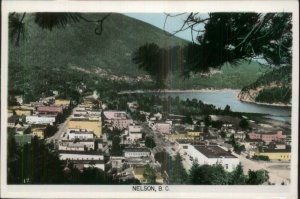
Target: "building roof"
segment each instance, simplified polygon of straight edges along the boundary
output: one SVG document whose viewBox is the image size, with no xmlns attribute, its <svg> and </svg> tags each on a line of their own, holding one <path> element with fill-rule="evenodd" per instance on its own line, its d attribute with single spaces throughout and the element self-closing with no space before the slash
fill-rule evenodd
<svg viewBox="0 0 300 199">
<path fill-rule="evenodd" d="M 102 122 L 98 119 L 90 119 L 90 117 L 88 118 L 71 118 L 70 121 L 79 121 L 94 122 Z"/>
<path fill-rule="evenodd" d="M 103 153 L 99 151 L 73 151 L 63 150 L 59 150 L 59 153 L 62 154 L 74 154 L 89 155 L 103 155 Z"/>
<path fill-rule="evenodd" d="M 104 160 L 62 160 L 66 162 L 67 161 L 71 162 L 75 164 L 90 164 L 91 162 L 97 164 L 104 164 Z"/>
<path fill-rule="evenodd" d="M 231 152 L 226 151 L 220 147 L 218 146 L 203 146 L 198 145 L 194 146 L 197 150 L 208 158 L 238 158 L 230 153 Z"/>
<path fill-rule="evenodd" d="M 86 131 L 74 130 L 70 130 L 69 133 L 74 134 L 94 134 L 94 132 L 92 131 Z"/>
<path fill-rule="evenodd" d="M 40 112 L 54 112 L 61 113 L 63 110 L 61 106 L 39 106 L 38 108 L 37 106 L 37 111 Z"/>
<path fill-rule="evenodd" d="M 106 119 L 127 119 L 127 116 L 126 112 L 122 111 L 104 111 L 103 113 Z"/>
<path fill-rule="evenodd" d="M 151 151 L 147 148 L 126 148 L 122 151 L 127 152 L 149 152 Z"/>
<path fill-rule="evenodd" d="M 291 149 L 262 149 L 261 153 L 284 153 L 285 152 L 286 153 L 290 153 L 291 151 Z"/>
</svg>

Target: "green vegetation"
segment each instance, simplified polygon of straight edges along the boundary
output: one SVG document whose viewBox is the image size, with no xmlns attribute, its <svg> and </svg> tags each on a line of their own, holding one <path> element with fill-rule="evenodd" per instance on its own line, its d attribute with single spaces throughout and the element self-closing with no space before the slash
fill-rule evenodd
<svg viewBox="0 0 300 199">
<path fill-rule="evenodd" d="M 121 142 L 121 138 L 118 136 L 114 136 L 112 140 L 112 147 L 110 153 L 113 156 L 121 156 L 123 153 L 122 148 L 120 144 Z"/>
<path fill-rule="evenodd" d="M 46 129 L 44 131 L 44 138 L 47 138 L 52 136 L 58 131 L 58 127 L 55 125 L 49 125 L 49 123 L 46 127 Z"/>
<path fill-rule="evenodd" d="M 180 155 L 178 152 L 173 160 L 167 152 L 163 151 L 155 154 L 155 158 L 161 165 L 161 170 L 162 174 L 165 170 L 166 171 L 169 177 L 169 183 L 172 184 L 186 184 L 188 181 L 188 175 L 185 170 L 182 164 L 182 160 Z"/>
<path fill-rule="evenodd" d="M 269 156 L 261 155 L 255 155 L 251 158 L 254 160 L 257 160 L 270 161 Z"/>
<path fill-rule="evenodd" d="M 246 61 L 242 61 L 236 65 L 225 64 L 221 66 L 219 71 L 215 71 L 210 73 L 206 75 L 197 74 L 191 75 L 191 78 L 186 78 L 180 77 L 180 72 L 169 74 L 167 81 L 168 88 L 173 89 L 203 89 L 207 88 L 218 89 L 230 88 L 235 89 L 240 89 L 252 83 L 258 79 L 266 70 L 267 66 L 262 65 L 254 61 L 250 62 Z"/>
<path fill-rule="evenodd" d="M 286 104 L 290 103 L 292 95 L 291 79 L 292 77 L 292 68 L 289 66 L 283 66 L 281 67 L 272 69 L 266 72 L 259 78 L 254 82 L 247 86 L 243 87 L 242 92 L 242 93 L 246 93 L 251 89 L 255 90 L 259 87 L 265 87 L 255 96 L 255 101 L 259 102 L 270 103 L 286 103 Z M 273 85 L 273 88 L 268 86 Z"/>
<path fill-rule="evenodd" d="M 194 163 L 190 171 L 189 179 L 189 183 L 195 185 L 258 185 L 266 183 L 268 183 L 269 175 L 268 177 L 268 172 L 264 170 L 260 170 L 254 171 L 250 170 L 248 171 L 248 175 L 244 175 L 241 164 L 236 167 L 232 172 L 226 172 L 223 167 L 223 166 L 219 164 L 210 166 L 211 165 L 202 165 L 200 166 L 196 163 Z"/>
<path fill-rule="evenodd" d="M 259 102 L 270 103 L 282 103 L 289 104 L 291 101 L 292 92 L 291 88 L 287 87 L 278 87 L 274 88 L 264 89 L 263 90 L 259 92 L 255 99 L 255 101 Z"/>
<path fill-rule="evenodd" d="M 156 184 L 156 172 L 153 168 L 152 169 L 148 163 L 145 167 L 143 175 L 147 180 L 147 184 Z"/>
<path fill-rule="evenodd" d="M 154 137 L 146 136 L 145 141 L 145 146 L 152 149 L 156 146 L 156 144 L 153 138 Z"/>
<path fill-rule="evenodd" d="M 239 154 L 243 151 L 245 151 L 245 146 L 243 145 L 241 145 L 237 142 L 236 141 L 234 137 L 234 135 L 233 133 L 230 137 L 230 140 L 226 142 L 230 144 L 234 147 L 234 151 L 238 154 Z"/>
<path fill-rule="evenodd" d="M 248 119 L 242 118 L 239 123 L 239 127 L 243 129 L 244 130 L 249 128 L 249 122 L 246 120 Z"/>
<path fill-rule="evenodd" d="M 58 153 L 54 149 L 53 144 L 45 144 L 44 141 L 40 140 L 36 137 L 33 138 L 31 144 L 26 144 L 21 147 L 17 146 L 14 136 L 9 135 L 8 140 L 8 151 L 7 162 L 8 166 L 7 177 L 7 183 L 10 184 L 112 184 L 112 178 L 103 171 L 97 168 L 93 168 L 92 162 L 90 168 L 84 168 L 82 172 L 81 172 L 71 164 L 68 165 L 68 171 L 64 170 L 63 165 L 64 164 L 59 158 Z"/>
</svg>

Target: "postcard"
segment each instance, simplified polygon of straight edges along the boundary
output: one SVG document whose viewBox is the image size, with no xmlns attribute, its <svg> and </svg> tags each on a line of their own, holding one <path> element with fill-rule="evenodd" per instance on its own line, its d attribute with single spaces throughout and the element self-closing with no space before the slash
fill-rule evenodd
<svg viewBox="0 0 300 199">
<path fill-rule="evenodd" d="M 8 198 L 254 198 L 297 198 L 299 94 L 299 4 L 294 1 L 190 1 L 3 1 L 1 14 L 2 20 L 1 71 L 1 197 Z"/>
</svg>

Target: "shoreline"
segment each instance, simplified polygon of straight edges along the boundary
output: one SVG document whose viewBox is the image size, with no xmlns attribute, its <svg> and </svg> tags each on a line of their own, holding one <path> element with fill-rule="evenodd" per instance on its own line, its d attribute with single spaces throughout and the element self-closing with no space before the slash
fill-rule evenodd
<svg viewBox="0 0 300 199">
<path fill-rule="evenodd" d="M 229 88 L 221 89 L 212 89 L 206 88 L 204 89 L 189 89 L 183 90 L 177 89 L 173 89 L 155 90 L 141 90 L 123 91 L 117 93 L 119 94 L 123 94 L 140 93 L 160 93 L 158 92 L 165 93 L 179 93 L 196 92 L 226 92 L 230 91 L 238 93 L 239 91 L 240 93 L 240 89 L 227 89 Z"/>
<path fill-rule="evenodd" d="M 273 103 L 269 103 L 257 102 L 251 101 L 241 100 L 238 98 L 238 94 L 239 94 L 241 90 L 239 89 L 232 89 L 228 88 L 220 89 L 213 89 L 208 88 L 204 89 L 188 89 L 186 90 L 172 89 L 156 90 L 135 90 L 121 91 L 117 93 L 120 94 L 125 94 L 144 93 L 182 93 L 197 92 L 201 93 L 202 92 L 208 92 L 212 93 L 217 92 L 234 92 L 236 96 L 236 99 L 241 102 L 246 103 L 261 105 L 279 107 L 292 107 L 292 105 L 290 104 Z"/>
</svg>

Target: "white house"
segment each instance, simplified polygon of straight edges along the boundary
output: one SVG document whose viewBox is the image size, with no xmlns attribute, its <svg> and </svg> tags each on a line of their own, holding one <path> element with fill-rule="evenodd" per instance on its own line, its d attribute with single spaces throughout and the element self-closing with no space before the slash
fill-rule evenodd
<svg viewBox="0 0 300 199">
<path fill-rule="evenodd" d="M 127 148 L 123 150 L 124 154 L 125 159 L 126 158 L 135 157 L 135 158 L 140 157 L 147 157 L 151 155 L 151 153 L 149 149 L 147 148 Z"/>
<path fill-rule="evenodd" d="M 139 125 L 131 124 L 133 125 L 129 125 L 128 128 L 128 135 L 127 139 L 130 140 L 134 141 L 135 140 L 142 139 L 142 131 L 141 133 L 142 127 Z"/>
<path fill-rule="evenodd" d="M 26 122 L 29 124 L 48 124 L 52 125 L 55 121 L 55 117 L 34 115 L 28 115 L 30 116 L 26 116 Z"/>
<path fill-rule="evenodd" d="M 192 159 L 197 161 L 199 165 L 206 165 L 204 164 L 210 165 L 221 164 L 225 170 L 230 172 L 234 170 L 240 162 L 238 158 L 227 151 L 218 146 L 212 145 L 213 146 L 195 145 L 195 146 L 188 144 L 181 144 L 182 148 Z"/>
<path fill-rule="evenodd" d="M 74 139 L 84 140 L 93 139 L 94 137 L 94 133 L 93 131 L 89 131 L 85 129 L 68 129 L 67 134 L 66 136 L 68 140 L 76 140 Z"/>
</svg>

